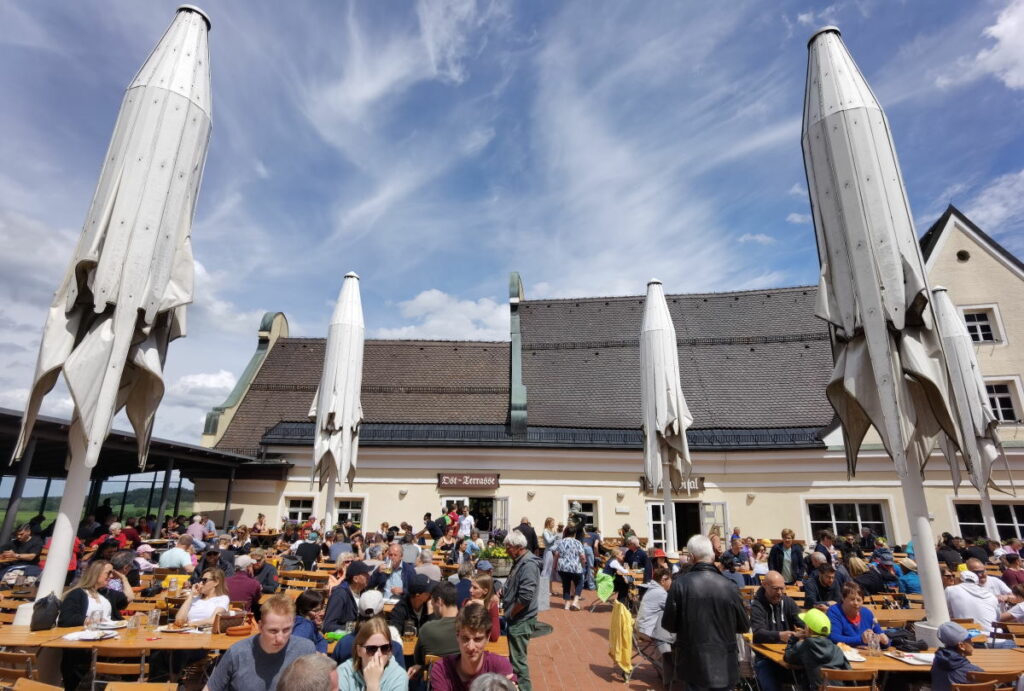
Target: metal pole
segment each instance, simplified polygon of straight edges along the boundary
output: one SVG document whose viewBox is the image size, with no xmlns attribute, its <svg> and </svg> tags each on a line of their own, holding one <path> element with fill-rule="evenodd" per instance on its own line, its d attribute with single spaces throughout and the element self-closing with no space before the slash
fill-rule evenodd
<svg viewBox="0 0 1024 691">
<path fill-rule="evenodd" d="M 937 556 L 934 546 L 935 542 L 929 518 L 921 472 L 916 469 L 912 469 L 901 482 L 907 516 L 910 527 L 927 615 L 927 621 L 915 623 L 915 631 L 920 630 L 919 640 L 937 640 L 935 632 L 941 624 L 950 620 L 942 584 Z"/>
<path fill-rule="evenodd" d="M 85 463 L 85 448 L 78 440 L 84 439 L 84 435 L 79 431 L 72 430 L 69 436 L 69 447 L 70 462 L 59 511 L 55 521 L 48 556 L 39 581 L 37 600 L 43 599 L 51 593 L 60 596 L 63 592 L 74 541 L 82 514 L 89 482 L 91 470 Z M 17 616 L 23 616 L 20 608 Z M 80 425 L 80 421 L 76 420 L 73 424 Z M 30 609 L 26 614 L 31 617 Z"/>
<path fill-rule="evenodd" d="M 52 478 L 47 478 L 44 488 L 44 492 L 40 503 L 39 512 L 41 514 L 45 514 L 46 504 L 49 497 L 49 493 L 51 488 Z"/>
<path fill-rule="evenodd" d="M 670 464 L 666 462 L 663 466 L 663 476 L 662 480 L 664 500 L 663 517 L 665 536 L 666 552 L 671 553 L 677 551 L 676 525 L 674 505 L 671 494 L 671 469 Z"/>
<path fill-rule="evenodd" d="M 178 484 L 175 498 L 174 511 L 175 516 L 179 515 L 180 510 L 180 506 L 181 490 L 183 479 L 179 471 L 179 480 Z"/>
<path fill-rule="evenodd" d="M 101 485 L 101 480 L 98 478 L 93 478 L 91 482 L 88 493 L 85 509 L 88 513 L 93 513 L 98 508 L 99 500 L 99 496 Z"/>
<path fill-rule="evenodd" d="M 148 496 L 147 501 L 147 505 L 146 509 L 145 514 L 148 518 L 152 509 L 153 498 L 155 491 L 157 477 L 157 473 L 154 471 L 152 474 L 152 481 L 150 490 Z"/>
<path fill-rule="evenodd" d="M 28 444 L 18 467 L 3 523 L 0 529 L 0 544 L 8 541 L 13 530 L 19 508 L 36 446 L 36 439 L 32 438 Z"/>
<path fill-rule="evenodd" d="M 171 476 L 173 469 L 173 459 L 168 459 L 166 468 L 164 474 L 158 506 L 157 521 L 158 526 L 162 525 L 168 494 Z"/>
<path fill-rule="evenodd" d="M 122 495 L 122 499 L 119 514 L 119 521 L 123 522 L 124 518 L 124 514 L 125 506 L 129 489 L 131 474 L 129 473 L 126 478 L 125 483 L 125 487 Z"/>
<path fill-rule="evenodd" d="M 233 487 L 235 476 L 235 468 L 232 468 L 230 472 L 230 476 L 228 481 L 223 519 L 221 527 L 223 531 L 227 531 L 229 523 L 229 516 L 231 508 L 232 494 Z"/>
</svg>

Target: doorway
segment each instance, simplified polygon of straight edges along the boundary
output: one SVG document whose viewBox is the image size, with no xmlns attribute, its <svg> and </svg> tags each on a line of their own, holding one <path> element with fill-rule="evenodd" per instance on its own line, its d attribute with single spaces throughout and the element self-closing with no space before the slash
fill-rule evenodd
<svg viewBox="0 0 1024 691">
<path fill-rule="evenodd" d="M 683 549 L 691 536 L 703 533 L 701 515 L 701 502 L 677 501 L 674 504 L 676 536 L 676 544 L 678 549 Z M 665 530 L 665 523 L 662 517 L 664 508 L 664 502 L 648 502 L 648 520 L 649 534 L 654 547 L 666 549 Z"/>
<path fill-rule="evenodd" d="M 474 518 L 476 528 L 483 534 L 491 531 L 496 524 L 500 527 L 503 519 L 495 514 L 497 500 L 493 497 L 444 496 L 440 499 L 443 510 L 450 504 L 454 504 L 460 513 L 463 507 L 468 505 L 471 514 Z"/>
</svg>

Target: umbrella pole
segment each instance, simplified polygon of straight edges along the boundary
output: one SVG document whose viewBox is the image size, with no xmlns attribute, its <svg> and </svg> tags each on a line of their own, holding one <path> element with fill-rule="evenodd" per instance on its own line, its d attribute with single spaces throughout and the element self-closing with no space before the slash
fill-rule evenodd
<svg viewBox="0 0 1024 691">
<path fill-rule="evenodd" d="M 334 530 L 334 527 L 338 520 L 337 504 L 336 497 L 336 478 L 334 473 L 331 472 L 327 483 L 326 502 L 324 515 L 325 519 L 325 530 Z"/>
<path fill-rule="evenodd" d="M 986 536 L 995 540 L 999 540 L 1000 536 L 994 513 L 994 510 L 988 487 L 985 486 L 979 490 L 981 511 L 986 529 Z"/>
<path fill-rule="evenodd" d="M 663 476 L 662 481 L 664 501 L 663 518 L 665 537 L 666 552 L 671 552 L 678 551 L 676 535 L 676 525 L 674 508 L 674 504 L 671 494 L 671 468 L 669 463 L 663 464 Z"/>
<path fill-rule="evenodd" d="M 74 543 L 89 487 L 91 468 L 87 467 L 84 460 L 85 448 L 81 431 L 74 428 L 81 423 L 76 420 L 69 434 L 70 462 L 61 502 L 55 524 L 45 565 L 40 578 L 37 599 L 42 599 L 51 593 L 61 597 L 64 589 Z"/>
<path fill-rule="evenodd" d="M 915 549 L 915 554 L 927 615 L 927 622 L 919 622 L 932 631 L 930 645 L 936 645 L 937 639 L 933 633 L 941 624 L 950 621 L 942 585 L 934 538 L 929 518 L 921 472 L 916 469 L 911 469 L 907 476 L 901 479 L 901 483 L 908 520 Z M 915 631 L 920 626 L 915 623 Z"/>
</svg>

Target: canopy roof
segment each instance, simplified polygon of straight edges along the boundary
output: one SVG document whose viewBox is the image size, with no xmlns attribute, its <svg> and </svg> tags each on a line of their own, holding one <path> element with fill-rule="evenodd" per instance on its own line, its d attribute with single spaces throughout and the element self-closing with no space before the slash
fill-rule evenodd
<svg viewBox="0 0 1024 691">
<path fill-rule="evenodd" d="M 270 479 L 284 479 L 291 464 L 275 461 L 263 462 L 252 457 L 188 444 L 155 438 L 151 440 L 149 457 L 144 471 L 139 471 L 137 445 L 134 433 L 113 429 L 103 445 L 99 463 L 93 470 L 94 479 L 165 470 L 168 460 L 173 460 L 175 469 L 187 478 L 224 477 L 234 467 L 237 478 Z M 65 478 L 67 474 L 65 468 L 69 420 L 40 416 L 33 431 L 36 446 L 30 472 L 31 477 Z M 5 459 L 10 457 L 20 426 L 21 412 L 0 407 L 0 453 Z M 6 465 L 4 473 L 11 473 L 14 469 Z"/>
</svg>

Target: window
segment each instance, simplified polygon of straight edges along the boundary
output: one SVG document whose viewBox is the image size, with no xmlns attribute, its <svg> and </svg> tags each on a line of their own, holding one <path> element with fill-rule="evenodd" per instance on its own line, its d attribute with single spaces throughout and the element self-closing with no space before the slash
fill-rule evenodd
<svg viewBox="0 0 1024 691">
<path fill-rule="evenodd" d="M 569 499 L 567 509 L 570 514 L 573 510 L 573 503 L 578 502 L 580 506 L 579 512 L 582 517 L 582 521 L 584 525 L 598 525 L 596 520 L 597 510 L 597 502 L 593 500 Z"/>
<path fill-rule="evenodd" d="M 1016 409 L 1014 391 L 1009 382 L 994 382 L 990 383 L 986 382 L 986 389 L 990 405 L 997 419 L 1003 422 L 1015 422 L 1019 420 L 1020 416 Z"/>
<path fill-rule="evenodd" d="M 312 515 L 313 507 L 313 499 L 289 499 L 287 515 L 290 521 L 302 522 L 306 520 Z"/>
<path fill-rule="evenodd" d="M 1024 504 L 994 504 L 993 508 L 1000 539 L 1021 538 L 1024 534 Z M 986 536 L 987 530 L 985 526 L 979 503 L 956 503 L 956 509 L 957 517 L 960 528 L 960 534 L 967 538 Z"/>
<path fill-rule="evenodd" d="M 998 340 L 993 329 L 993 321 L 990 310 L 968 311 L 964 311 L 964 319 L 969 333 L 974 342 L 994 342 Z"/>
<path fill-rule="evenodd" d="M 355 525 L 360 528 L 362 527 L 362 511 L 363 503 L 362 499 L 343 499 L 337 501 L 337 523 L 340 524 L 347 520 L 352 520 Z"/>
<path fill-rule="evenodd" d="M 647 504 L 648 508 L 648 522 L 651 540 L 648 547 L 655 547 L 667 550 L 664 514 L 664 504 L 652 502 Z"/>
<path fill-rule="evenodd" d="M 862 528 L 870 528 L 875 535 L 883 536 L 888 535 L 884 515 L 883 505 L 879 503 L 809 503 L 808 508 L 812 533 L 809 539 L 815 539 L 820 530 L 830 530 L 834 535 L 859 534 Z"/>
</svg>

